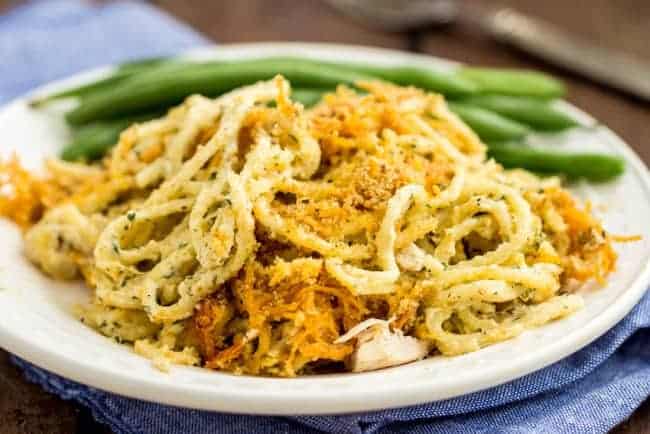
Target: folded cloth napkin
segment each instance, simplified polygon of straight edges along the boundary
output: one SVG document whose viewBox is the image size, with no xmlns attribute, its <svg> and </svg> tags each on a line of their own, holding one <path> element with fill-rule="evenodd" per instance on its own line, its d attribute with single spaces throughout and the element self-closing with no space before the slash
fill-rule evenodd
<svg viewBox="0 0 650 434">
<path fill-rule="evenodd" d="M 90 408 L 96 419 L 108 425 L 118 434 L 235 433 L 302 433 L 318 431 L 336 433 L 402 433 L 528 432 L 555 433 L 604 432 L 626 418 L 650 393 L 650 294 L 646 296 L 633 311 L 614 328 L 594 343 L 573 355 L 542 370 L 499 387 L 453 399 L 406 408 L 361 414 L 334 416 L 276 417 L 234 415 L 169 407 L 114 395 L 64 379 L 15 357 L 14 362 L 24 369 L 27 378 L 65 399 L 74 400 Z M 204 38 L 155 9 L 140 2 L 119 2 L 95 7 L 78 0 L 51 0 L 28 4 L 0 18 L 0 57 L 4 60 L 0 65 L 0 100 L 5 100 L 37 85 L 89 67 L 140 57 L 169 54 L 207 43 Z"/>
<path fill-rule="evenodd" d="M 159 10 L 140 2 L 113 2 L 101 7 L 91 5 L 90 1 L 74 0 L 41 0 L 19 7 L 0 17 L 0 78 L 0 102 L 19 95 L 38 85 L 90 68 L 138 58 L 168 55 L 206 44 L 207 40 L 189 27 L 175 20 Z"/>
</svg>

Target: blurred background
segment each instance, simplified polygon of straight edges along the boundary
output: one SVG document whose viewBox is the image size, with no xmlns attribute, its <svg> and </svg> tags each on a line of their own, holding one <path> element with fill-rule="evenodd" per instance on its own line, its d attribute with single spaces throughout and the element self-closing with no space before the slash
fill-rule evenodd
<svg viewBox="0 0 650 434">
<path fill-rule="evenodd" d="M 617 55 L 625 54 L 637 61 L 650 62 L 650 0 L 474 0 L 152 0 L 148 2 L 189 25 L 216 43 L 275 41 L 305 41 L 328 42 L 384 47 L 428 54 L 474 64 L 534 68 L 554 74 L 567 81 L 570 101 L 589 112 L 620 135 L 639 153 L 647 164 L 650 160 L 650 104 L 634 92 L 622 92 L 578 74 L 570 64 L 553 65 L 531 54 L 498 41 L 486 30 L 485 21 L 494 11 L 503 8 L 511 8 L 534 19 L 540 19 L 577 38 L 599 47 L 607 48 Z M 24 380 L 20 372 L 10 364 L 6 353 L 0 350 L 0 433 L 98 433 L 109 432 L 95 423 L 88 411 L 49 395 Z M 629 421 L 616 429 L 617 433 L 650 432 L 650 405 L 647 401 Z M 0 23 L 1 15 L 26 2 L 19 0 L 0 0 Z M 616 68 L 618 60 L 613 60 L 602 53 L 595 53 L 591 61 Z M 650 86 L 650 73 L 639 79 Z M 90 3 L 104 4 L 112 2 L 105 0 Z M 534 39 L 549 36 L 540 32 Z M 1 40 L 0 44 L 11 44 L 11 40 Z"/>
</svg>

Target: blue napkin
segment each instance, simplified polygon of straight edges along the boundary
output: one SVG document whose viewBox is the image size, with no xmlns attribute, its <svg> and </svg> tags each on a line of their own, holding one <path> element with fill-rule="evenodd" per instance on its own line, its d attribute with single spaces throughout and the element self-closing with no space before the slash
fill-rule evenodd
<svg viewBox="0 0 650 434">
<path fill-rule="evenodd" d="M 117 2 L 101 7 L 91 6 L 90 1 L 72 0 L 41 0 L 19 7 L 0 17 L 0 101 L 17 96 L 39 85 L 90 68 L 138 58 L 173 54 L 208 43 L 208 41 L 191 28 L 175 20 L 163 12 L 140 2 Z"/>
<path fill-rule="evenodd" d="M 547 368 L 502 386 L 454 399 L 406 408 L 362 414 L 334 416 L 278 417 L 234 415 L 169 407 L 114 395 L 67 380 L 14 357 L 14 363 L 23 368 L 27 378 L 63 398 L 77 401 L 91 409 L 96 419 L 107 424 L 118 434 L 237 433 L 304 433 L 318 431 L 333 433 L 437 433 L 496 432 L 519 433 L 525 432 L 556 433 L 605 432 L 631 414 L 636 407 L 650 395 L 650 295 L 646 295 L 631 313 L 614 328 L 590 346 Z M 101 6 L 93 6 L 78 0 L 51 0 L 31 3 L 0 18 L 0 98 L 4 101 L 37 85 L 93 66 L 140 57 L 169 54 L 206 43 L 205 39 L 190 29 L 157 10 L 141 2 L 122 2 Z"/>
</svg>

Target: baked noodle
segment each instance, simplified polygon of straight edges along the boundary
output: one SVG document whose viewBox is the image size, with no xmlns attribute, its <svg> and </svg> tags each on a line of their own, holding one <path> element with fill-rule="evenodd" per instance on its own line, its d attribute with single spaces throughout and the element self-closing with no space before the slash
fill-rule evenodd
<svg viewBox="0 0 650 434">
<path fill-rule="evenodd" d="M 522 170 L 507 171 L 486 156 L 484 143 L 449 110 L 442 96 L 380 82 L 358 83 L 361 93 L 341 86 L 309 111 L 290 100 L 290 84 L 281 77 L 235 90 L 213 100 L 195 94 L 160 119 L 134 125 L 123 132 L 111 155 L 95 166 L 51 160 L 47 179 L 31 176 L 15 160 L 2 164 L 0 211 L 24 227 L 25 255 L 46 273 L 59 280 L 82 277 L 95 294 L 93 303 L 80 309 L 80 320 L 104 335 L 126 343 L 164 369 L 171 363 L 195 365 L 242 374 L 286 376 L 345 370 L 360 371 L 404 363 L 432 355 L 453 355 L 470 352 L 570 314 L 581 307 L 584 301 L 570 289 L 591 278 L 602 283 L 616 265 L 610 237 L 587 208 L 581 208 L 556 178 L 541 178 Z"/>
</svg>

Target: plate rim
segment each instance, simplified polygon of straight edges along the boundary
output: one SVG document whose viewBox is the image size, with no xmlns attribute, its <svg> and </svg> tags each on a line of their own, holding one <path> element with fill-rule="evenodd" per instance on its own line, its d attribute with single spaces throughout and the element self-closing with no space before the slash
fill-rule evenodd
<svg viewBox="0 0 650 434">
<path fill-rule="evenodd" d="M 234 382 L 225 392 L 215 387 L 201 387 L 194 382 L 190 384 L 179 383 L 171 391 L 169 384 L 156 381 L 148 377 L 134 378 L 122 372 L 106 376 L 106 371 L 91 364 L 68 357 L 62 353 L 51 352 L 23 340 L 21 334 L 4 325 L 4 319 L 0 317 L 0 343 L 2 347 L 35 365 L 74 381 L 123 396 L 164 404 L 205 410 L 274 415 L 299 414 L 338 414 L 394 408 L 431 402 L 462 396 L 510 382 L 543 368 L 580 350 L 607 332 L 628 314 L 645 293 L 650 279 L 650 259 L 646 251 L 646 261 L 641 271 L 617 300 L 581 328 L 572 330 L 552 345 L 546 345 L 540 354 L 524 356 L 482 378 L 467 375 L 464 380 L 455 382 L 442 393 L 432 394 L 429 383 L 412 383 L 408 385 L 408 393 L 396 383 L 375 385 L 371 390 L 355 390 L 354 394 L 343 395 L 337 390 L 317 397 L 310 389 L 297 392 L 294 387 L 290 396 L 279 387 L 272 393 L 266 387 L 255 392 L 246 386 L 241 393 L 236 390 L 237 379 L 257 380 L 278 383 L 323 381 L 352 375 L 356 377 L 381 378 L 382 370 L 369 373 L 283 379 L 263 377 L 238 377 L 231 374 L 213 373 L 209 375 L 226 375 Z M 394 56 L 419 62 L 455 65 L 459 63 L 442 58 L 392 49 L 357 45 L 289 42 L 221 44 L 182 52 L 179 56 L 199 56 L 222 50 L 250 50 L 262 52 L 272 49 L 308 51 L 313 50 L 331 52 L 338 50 L 361 51 L 367 58 L 369 53 L 378 56 Z M 629 170 L 633 170 L 644 191 L 646 199 L 650 200 L 650 175 L 644 163 L 627 143 L 605 125 L 600 128 L 607 135 L 607 139 L 625 160 Z M 32 95 L 48 92 L 107 73 L 114 67 L 109 65 L 78 73 L 64 79 L 51 82 L 0 106 L 0 113 L 21 105 Z M 574 106 L 567 103 L 571 110 L 584 119 L 594 121 L 593 117 Z M 203 368 L 178 367 L 174 369 L 203 370 Z"/>
</svg>

